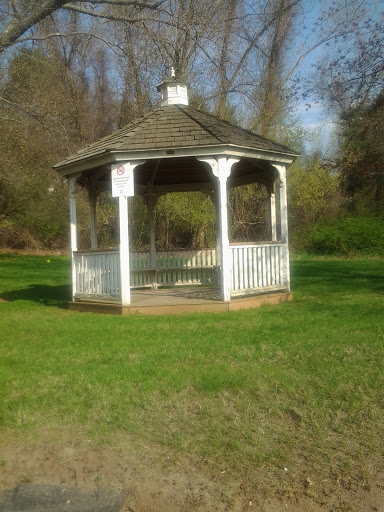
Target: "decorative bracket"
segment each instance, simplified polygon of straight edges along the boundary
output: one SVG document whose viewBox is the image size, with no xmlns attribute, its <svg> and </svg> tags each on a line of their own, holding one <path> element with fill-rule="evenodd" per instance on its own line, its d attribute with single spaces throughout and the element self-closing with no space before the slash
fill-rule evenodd
<svg viewBox="0 0 384 512">
<path fill-rule="evenodd" d="M 230 175 L 232 166 L 241 160 L 239 158 L 235 158 L 217 157 L 219 158 L 211 157 L 195 157 L 200 161 L 208 164 L 211 168 L 213 175 L 220 180 L 227 179 Z"/>
<path fill-rule="evenodd" d="M 279 176 L 280 182 L 280 187 L 281 187 L 285 186 L 286 182 L 286 168 L 284 165 L 278 164 L 272 164 L 272 165 L 277 171 Z"/>
</svg>

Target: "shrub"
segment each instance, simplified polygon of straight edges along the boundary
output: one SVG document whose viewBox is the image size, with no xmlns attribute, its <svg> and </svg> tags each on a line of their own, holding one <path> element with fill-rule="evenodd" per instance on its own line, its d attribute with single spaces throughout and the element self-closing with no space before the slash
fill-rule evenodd
<svg viewBox="0 0 384 512">
<path fill-rule="evenodd" d="M 373 256 L 384 255 L 384 219 L 375 217 L 351 217 L 337 220 L 330 224 L 319 224 L 310 230 L 306 237 L 304 245 L 305 249 L 311 253 L 329 255 L 351 256 L 358 255 Z"/>
</svg>

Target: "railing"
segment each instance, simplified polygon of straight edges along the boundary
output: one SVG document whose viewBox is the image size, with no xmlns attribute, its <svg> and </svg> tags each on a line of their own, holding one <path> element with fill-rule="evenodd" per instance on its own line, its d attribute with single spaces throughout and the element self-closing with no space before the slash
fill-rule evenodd
<svg viewBox="0 0 384 512">
<path fill-rule="evenodd" d="M 74 295 L 85 295 L 106 296 L 118 299 L 120 295 L 120 266 L 119 251 L 114 250 L 112 251 L 106 251 L 78 252 L 74 253 L 73 262 L 74 267 L 73 272 L 74 276 L 73 279 Z"/>
<path fill-rule="evenodd" d="M 135 251 L 130 253 L 130 275 L 131 287 L 150 287 L 154 282 L 159 285 L 217 284 L 216 249 L 205 249 L 201 250 L 160 251 L 156 253 L 155 265 L 151 267 L 149 251 Z M 81 251 L 75 252 L 73 261 L 74 269 L 74 295 L 81 296 L 105 296 L 118 299 L 120 292 L 120 264 L 119 251 L 114 250 L 110 251 Z"/>
<path fill-rule="evenodd" d="M 204 284 L 217 284 L 216 251 L 215 249 L 198 250 L 160 251 L 156 253 L 156 260 L 155 265 L 151 268 L 149 252 L 133 252 L 130 256 L 131 280 L 131 287 L 150 286 L 155 278 L 158 285 L 181 285 Z"/>
<path fill-rule="evenodd" d="M 130 283 L 132 288 L 149 287 L 155 283 L 160 286 L 173 285 L 218 284 L 218 269 L 215 249 L 200 250 L 160 251 L 156 253 L 155 265 L 151 266 L 149 251 L 135 251 L 130 253 Z M 232 285 L 231 296 L 264 291 L 289 288 L 288 275 L 287 246 L 282 243 L 271 242 L 265 243 L 230 245 L 232 267 L 231 272 Z M 108 251 L 89 251 L 75 252 L 73 262 L 74 296 L 81 296 L 108 297 L 113 300 L 118 300 L 120 295 L 120 264 L 119 251 L 115 250 Z"/>
<path fill-rule="evenodd" d="M 286 244 L 273 242 L 267 243 L 230 245 L 232 268 L 232 296 L 248 293 L 254 293 L 258 290 L 268 290 L 288 288 L 287 271 L 287 251 Z"/>
</svg>

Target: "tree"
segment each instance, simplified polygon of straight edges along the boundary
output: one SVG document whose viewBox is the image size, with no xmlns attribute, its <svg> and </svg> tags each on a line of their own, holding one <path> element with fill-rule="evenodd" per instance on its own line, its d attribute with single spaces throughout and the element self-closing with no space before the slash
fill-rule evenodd
<svg viewBox="0 0 384 512">
<path fill-rule="evenodd" d="M 212 247 L 214 244 L 214 233 L 215 215 L 213 203 L 208 196 L 200 192 L 191 192 L 189 193 L 173 193 L 160 197 L 155 210 L 157 229 L 157 244 L 159 248 L 168 249 L 177 247 L 188 248 L 192 247 L 197 248 Z"/>
<path fill-rule="evenodd" d="M 83 76 L 77 76 L 75 69 L 71 69 L 61 54 L 49 55 L 40 49 L 24 49 L 16 53 L 9 63 L 5 81 L 0 92 L 5 101 L 0 106 L 0 132 L 5 135 L 0 140 L 0 217 L 3 239 L 13 240 L 20 248 L 24 243 L 36 247 L 62 247 L 66 235 L 67 213 L 67 193 L 64 181 L 57 173 L 53 173 L 50 166 L 89 141 L 85 126 L 93 126 L 90 121 L 94 113 L 94 108 L 98 110 L 93 87 L 86 83 Z"/>
<path fill-rule="evenodd" d="M 341 142 L 340 154 L 338 165 L 342 178 L 343 189 L 351 201 L 352 209 L 360 214 L 361 203 L 365 202 L 367 207 L 377 213 L 382 213 L 384 209 L 384 92 L 381 92 L 373 101 L 366 105 L 361 105 L 351 108 L 344 113 L 342 117 Z"/>
<path fill-rule="evenodd" d="M 164 0 L 153 2 L 142 2 L 135 0 L 75 0 L 71 2 L 64 0 L 0 0 L 0 7 L 2 16 L 0 20 L 0 54 L 6 49 L 14 44 L 30 40 L 36 40 L 59 35 L 54 33 L 40 37 L 35 35 L 31 32 L 43 20 L 60 10 L 80 13 L 88 16 L 106 20 L 123 21 L 134 23 L 142 20 L 141 12 L 145 10 L 158 10 Z M 127 17 L 123 18 L 114 16 L 106 7 L 116 5 L 131 6 L 136 9 L 136 14 L 131 17 Z"/>
<path fill-rule="evenodd" d="M 379 94 L 384 78 L 384 11 L 382 3 L 375 0 L 351 0 L 345 4 L 337 1 L 327 16 L 334 26 L 330 28 L 319 28 L 324 34 L 323 39 L 327 49 L 325 56 L 320 60 L 305 92 L 305 96 L 313 96 L 318 99 L 326 102 L 331 110 L 343 115 L 351 107 L 369 102 Z M 332 40 L 326 40 L 325 30 L 332 35 Z"/>
<path fill-rule="evenodd" d="M 297 5 L 293 5 L 289 6 L 289 0 L 275 0 L 271 6 L 275 21 L 271 29 L 269 39 L 265 50 L 263 59 L 264 63 L 260 82 L 254 92 L 255 99 L 258 104 L 258 110 L 252 124 L 252 128 L 262 135 L 271 138 L 276 138 L 278 127 L 282 123 L 287 112 L 287 103 L 284 92 L 285 86 L 283 74 L 284 66 L 284 59 L 286 55 L 289 41 L 292 37 L 292 29 L 297 12 Z"/>
<path fill-rule="evenodd" d="M 323 163 L 316 158 L 303 162 L 297 161 L 288 170 L 290 215 L 290 228 L 294 233 L 306 232 L 317 222 L 332 218 L 339 214 L 342 201 L 340 190 L 340 182 L 339 177 L 332 174 L 332 170 L 330 166 Z"/>
</svg>

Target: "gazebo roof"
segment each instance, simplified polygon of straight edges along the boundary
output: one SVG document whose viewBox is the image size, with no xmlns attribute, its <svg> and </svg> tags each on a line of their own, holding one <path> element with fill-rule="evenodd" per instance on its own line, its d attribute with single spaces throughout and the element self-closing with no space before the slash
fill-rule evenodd
<svg viewBox="0 0 384 512">
<path fill-rule="evenodd" d="M 166 105 L 155 110 L 134 122 L 129 124 L 72 155 L 54 166 L 54 169 L 65 174 L 109 163 L 129 154 L 129 158 L 169 158 L 171 154 L 175 156 L 198 155 L 204 154 L 208 150 L 226 150 L 240 149 L 252 153 L 261 153 L 260 158 L 268 154 L 267 160 L 280 157 L 285 157 L 291 161 L 298 155 L 285 146 L 272 141 L 243 128 L 222 120 L 215 116 L 186 105 Z"/>
</svg>

